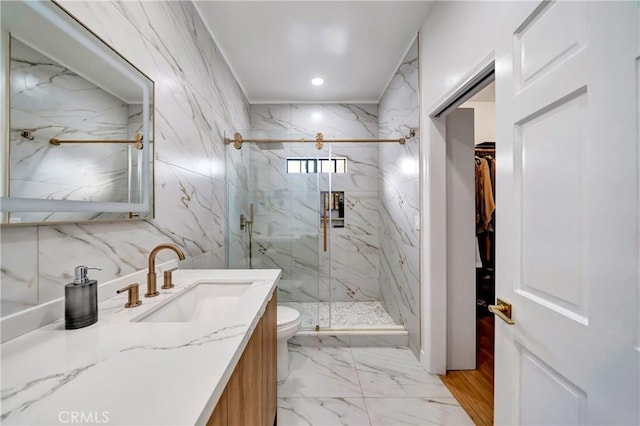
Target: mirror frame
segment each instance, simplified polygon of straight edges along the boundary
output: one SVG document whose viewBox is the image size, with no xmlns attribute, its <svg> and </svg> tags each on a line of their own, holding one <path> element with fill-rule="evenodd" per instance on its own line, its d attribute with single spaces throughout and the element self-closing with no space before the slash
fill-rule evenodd
<svg viewBox="0 0 640 426">
<path fill-rule="evenodd" d="M 142 107 L 143 121 L 142 132 L 145 138 L 151 135 L 152 139 L 144 139 L 142 151 L 142 197 L 140 203 L 39 199 L 10 197 L 9 190 L 10 181 L 9 170 L 10 152 L 9 148 L 10 134 L 10 53 L 9 48 L 11 33 L 7 30 L 1 30 L 2 50 L 6 52 L 0 59 L 0 77 L 2 81 L 0 88 L 0 96 L 4 99 L 0 119 L 6 130 L 1 134 L 0 167 L 4 170 L 1 176 L 3 180 L 0 190 L 0 226 L 69 223 L 93 223 L 129 220 L 147 220 L 155 217 L 154 177 L 155 173 L 154 161 L 155 135 L 155 82 L 63 7 L 53 0 L 48 1 L 21 1 L 33 12 L 57 27 L 86 47 L 91 49 L 95 54 L 122 73 L 129 76 L 142 89 L 143 97 Z M 90 219 L 55 221 L 10 223 L 7 219 L 11 212 L 54 212 L 129 213 L 128 219 Z"/>
</svg>

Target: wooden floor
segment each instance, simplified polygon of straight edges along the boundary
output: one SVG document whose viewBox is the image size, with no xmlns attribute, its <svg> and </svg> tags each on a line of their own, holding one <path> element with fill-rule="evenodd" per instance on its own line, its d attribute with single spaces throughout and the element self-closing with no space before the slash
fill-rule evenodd
<svg viewBox="0 0 640 426">
<path fill-rule="evenodd" d="M 448 371 L 446 376 L 439 376 L 444 383 L 459 402 L 476 425 L 493 425 L 493 389 L 494 355 L 494 315 L 477 319 L 477 337 L 478 341 L 477 370 Z"/>
</svg>

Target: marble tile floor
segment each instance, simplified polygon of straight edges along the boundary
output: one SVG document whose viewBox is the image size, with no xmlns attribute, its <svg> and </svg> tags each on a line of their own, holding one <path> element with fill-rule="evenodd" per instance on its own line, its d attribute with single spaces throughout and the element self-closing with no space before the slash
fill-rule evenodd
<svg viewBox="0 0 640 426">
<path fill-rule="evenodd" d="M 472 421 L 438 377 L 427 374 L 407 348 L 381 348 L 365 347 L 357 348 L 290 345 L 290 374 L 286 381 L 278 387 L 278 426 L 309 425 L 472 425 Z"/>
<path fill-rule="evenodd" d="M 288 302 L 280 303 L 280 305 L 288 306 L 297 310 L 301 313 L 302 323 L 302 329 L 313 329 L 317 324 L 321 327 L 340 328 L 374 328 L 405 329 L 401 326 L 396 324 L 384 307 L 379 301 L 354 301 L 352 302 Z"/>
</svg>

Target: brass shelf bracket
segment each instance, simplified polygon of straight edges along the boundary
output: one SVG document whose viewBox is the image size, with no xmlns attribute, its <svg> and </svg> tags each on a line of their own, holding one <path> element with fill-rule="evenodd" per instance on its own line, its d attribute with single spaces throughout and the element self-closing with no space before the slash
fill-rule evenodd
<svg viewBox="0 0 640 426">
<path fill-rule="evenodd" d="M 316 135 L 316 148 L 320 151 L 323 147 L 324 136 L 323 133 L 318 132 Z"/>
</svg>

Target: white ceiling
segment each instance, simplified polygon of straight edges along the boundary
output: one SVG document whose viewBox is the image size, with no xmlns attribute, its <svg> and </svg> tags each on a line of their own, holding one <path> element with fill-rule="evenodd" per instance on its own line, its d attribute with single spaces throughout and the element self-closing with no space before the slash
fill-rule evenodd
<svg viewBox="0 0 640 426">
<path fill-rule="evenodd" d="M 196 7 L 210 31 L 251 103 L 342 102 L 377 103 L 397 68 L 425 20 L 432 2 L 420 1 L 195 1 Z M 318 87 L 311 85 L 310 80 L 316 76 L 324 77 L 325 84 Z"/>
</svg>

